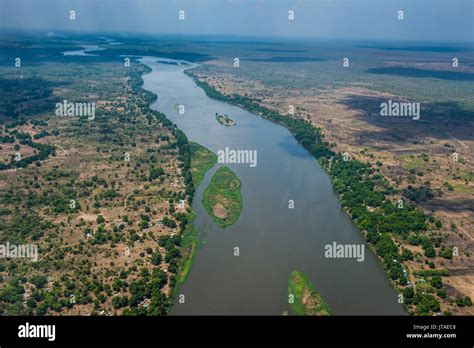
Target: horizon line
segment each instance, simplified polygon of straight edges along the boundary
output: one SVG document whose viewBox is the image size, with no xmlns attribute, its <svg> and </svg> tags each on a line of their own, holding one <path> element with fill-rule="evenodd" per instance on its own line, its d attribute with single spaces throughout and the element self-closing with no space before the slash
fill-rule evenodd
<svg viewBox="0 0 474 348">
<path fill-rule="evenodd" d="M 118 31 L 108 30 L 70 30 L 46 28 L 41 29 L 31 28 L 27 29 L 6 27 L 0 27 L 0 34 L 9 33 L 19 34 L 25 36 L 29 33 L 43 33 L 45 36 L 51 33 L 61 36 L 62 34 L 77 35 L 109 35 L 135 37 L 142 35 L 153 37 L 168 37 L 181 38 L 190 37 L 213 38 L 222 38 L 233 39 L 237 42 L 240 41 L 234 39 L 244 39 L 293 41 L 335 41 L 358 42 L 368 41 L 371 42 L 402 42 L 425 43 L 448 43 L 467 44 L 474 45 L 474 38 L 472 41 L 460 40 L 439 40 L 414 38 L 410 39 L 382 38 L 372 38 L 368 37 L 360 38 L 337 37 L 333 38 L 313 36 L 274 36 L 262 35 L 230 34 L 200 33 L 187 33 L 165 32 Z"/>
</svg>

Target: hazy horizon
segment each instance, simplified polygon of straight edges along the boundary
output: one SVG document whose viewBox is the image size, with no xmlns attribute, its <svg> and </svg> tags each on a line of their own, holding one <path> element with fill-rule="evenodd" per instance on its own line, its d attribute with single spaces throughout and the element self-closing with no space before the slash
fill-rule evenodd
<svg viewBox="0 0 474 348">
<path fill-rule="evenodd" d="M 338 40 L 367 40 L 382 41 L 386 40 L 432 42 L 474 42 L 474 2 L 467 0 L 416 0 L 408 2 L 401 0 L 362 0 L 358 1 L 342 0 L 200 0 L 72 0 L 0 0 L 0 32 L 10 32 L 43 31 L 47 33 L 97 34 L 104 33 L 124 35 L 181 36 L 244 38 Z M 404 20 L 397 20 L 397 10 L 404 10 Z M 178 20 L 179 10 L 185 10 L 185 20 Z M 69 20 L 70 10 L 75 10 L 76 20 Z M 294 10 L 294 20 L 287 19 L 289 10 Z"/>
</svg>

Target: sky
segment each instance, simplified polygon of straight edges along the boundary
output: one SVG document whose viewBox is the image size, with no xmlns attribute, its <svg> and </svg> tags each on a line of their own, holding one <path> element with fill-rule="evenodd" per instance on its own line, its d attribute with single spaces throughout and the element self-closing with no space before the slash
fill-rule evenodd
<svg viewBox="0 0 474 348">
<path fill-rule="evenodd" d="M 166 34 L 225 35 L 229 36 L 318 38 L 331 39 L 356 39 L 450 41 L 474 41 L 474 0 L 0 0 L 0 29 L 39 30 L 58 32 L 67 31 L 135 33 Z M 70 10 L 75 10 L 76 20 L 70 20 Z M 179 20 L 179 10 L 184 10 L 185 20 Z M 397 19 L 399 9 L 403 11 L 404 20 Z M 289 20 L 288 15 L 290 10 L 294 10 L 294 20 Z"/>
</svg>

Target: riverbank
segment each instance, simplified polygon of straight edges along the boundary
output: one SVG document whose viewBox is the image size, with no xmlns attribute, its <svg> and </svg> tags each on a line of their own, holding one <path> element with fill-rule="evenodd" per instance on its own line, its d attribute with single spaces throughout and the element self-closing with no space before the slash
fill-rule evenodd
<svg viewBox="0 0 474 348">
<path fill-rule="evenodd" d="M 188 276 L 192 266 L 196 253 L 198 245 L 198 232 L 193 223 L 196 216 L 195 212 L 191 211 L 186 218 L 188 222 L 181 234 L 181 259 L 178 265 L 179 272 L 178 272 L 175 285 L 172 291 L 172 299 L 176 296 L 179 290 L 186 280 Z"/>
<path fill-rule="evenodd" d="M 177 150 L 177 155 L 180 171 L 179 175 L 183 178 L 185 199 L 187 206 L 185 212 L 178 212 L 173 209 L 171 216 L 176 220 L 175 225 L 180 226 L 177 235 L 180 238 L 170 237 L 164 238 L 159 240 L 160 246 L 166 250 L 166 255 L 164 260 L 168 265 L 169 282 L 168 283 L 169 289 L 168 296 L 162 300 L 160 297 L 160 304 L 156 306 L 151 302 L 152 307 L 157 307 L 159 310 L 151 308 L 144 313 L 151 315 L 160 315 L 168 313 L 180 288 L 187 278 L 197 251 L 198 243 L 198 232 L 193 224 L 196 214 L 192 207 L 196 186 L 193 180 L 193 172 L 200 173 L 204 170 L 202 164 L 197 167 L 193 167 L 192 160 L 192 148 L 195 150 L 199 145 L 190 143 L 186 135 L 171 122 L 164 113 L 151 109 L 151 104 L 157 100 L 157 95 L 147 90 L 143 89 L 143 79 L 141 74 L 130 74 L 131 85 L 134 92 L 140 95 L 143 102 L 139 105 L 147 116 L 147 120 L 148 124 L 159 124 L 161 128 L 165 128 L 171 131 L 171 133 L 175 140 L 174 146 Z M 151 72 L 152 68 L 142 64 L 141 66 L 145 67 L 144 74 Z M 133 311 L 129 314 L 136 314 Z M 169 219 L 166 221 L 175 221 Z M 147 277 L 142 280 L 146 281 Z"/>
<path fill-rule="evenodd" d="M 181 253 L 182 257 L 179 268 L 180 270 L 173 293 L 175 297 L 182 284 L 186 281 L 192 266 L 198 247 L 198 231 L 193 223 L 196 217 L 196 214 L 193 209 L 188 215 L 187 224 L 181 235 Z M 200 184 L 206 172 L 212 168 L 217 162 L 217 156 L 211 151 L 197 143 L 189 141 L 190 164 L 190 169 L 193 181 L 193 188 L 196 189 Z"/>
<path fill-rule="evenodd" d="M 238 177 L 227 167 L 220 167 L 213 176 L 207 188 L 205 189 L 202 201 L 203 205 L 208 213 L 217 225 L 223 228 L 233 225 L 239 218 L 242 208 L 242 196 L 240 191 L 241 183 Z"/>
</svg>

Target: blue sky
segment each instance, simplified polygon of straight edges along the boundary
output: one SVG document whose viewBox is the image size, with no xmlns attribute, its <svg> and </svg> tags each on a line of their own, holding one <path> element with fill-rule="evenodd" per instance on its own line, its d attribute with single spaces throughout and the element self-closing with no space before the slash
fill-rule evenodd
<svg viewBox="0 0 474 348">
<path fill-rule="evenodd" d="M 36 29 L 48 31 L 96 31 L 129 33 L 136 32 L 144 32 L 156 34 L 178 34 L 289 37 L 303 37 L 337 39 L 385 39 L 445 41 L 474 41 L 474 0 L 0 0 L 0 28 L 9 29 Z M 69 10 L 76 10 L 76 21 L 69 20 Z M 399 21 L 396 15 L 399 10 L 404 10 L 404 21 Z M 288 10 L 295 10 L 295 17 L 293 21 L 288 20 Z M 183 22 L 178 19 L 179 10 L 184 10 L 186 17 Z"/>
</svg>

